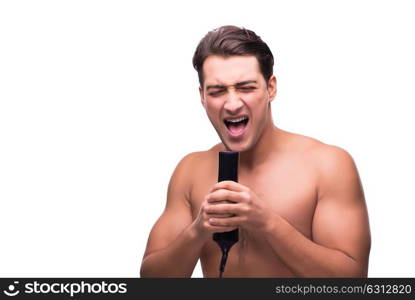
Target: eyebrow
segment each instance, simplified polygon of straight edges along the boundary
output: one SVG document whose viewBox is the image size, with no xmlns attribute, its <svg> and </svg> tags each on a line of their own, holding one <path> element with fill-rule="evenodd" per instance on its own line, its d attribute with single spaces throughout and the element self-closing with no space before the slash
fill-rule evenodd
<svg viewBox="0 0 415 300">
<path fill-rule="evenodd" d="M 231 86 L 240 87 L 247 84 L 253 83 L 257 83 L 257 81 L 253 80 L 247 80 L 245 81 L 239 82 L 233 85 L 228 85 Z M 208 86 L 207 86 L 206 90 L 213 89 L 222 89 L 228 87 L 225 85 L 210 85 Z"/>
</svg>

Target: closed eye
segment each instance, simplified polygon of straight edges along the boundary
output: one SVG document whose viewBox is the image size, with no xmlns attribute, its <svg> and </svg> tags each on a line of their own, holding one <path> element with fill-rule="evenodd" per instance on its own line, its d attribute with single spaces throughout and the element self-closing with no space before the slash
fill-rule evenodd
<svg viewBox="0 0 415 300">
<path fill-rule="evenodd" d="M 256 89 L 256 87 L 250 86 L 246 87 L 239 87 L 238 90 L 245 91 L 251 91 Z"/>
<path fill-rule="evenodd" d="M 223 94 L 228 90 L 226 89 L 215 89 L 215 90 L 208 93 L 208 95 L 213 97 L 222 95 Z M 235 88 L 238 89 L 236 90 L 243 92 L 249 92 L 254 90 L 258 88 L 254 86 L 240 86 Z"/>
<path fill-rule="evenodd" d="M 224 89 L 219 90 L 213 91 L 209 93 L 209 96 L 218 96 L 222 94 L 227 90 Z"/>
</svg>

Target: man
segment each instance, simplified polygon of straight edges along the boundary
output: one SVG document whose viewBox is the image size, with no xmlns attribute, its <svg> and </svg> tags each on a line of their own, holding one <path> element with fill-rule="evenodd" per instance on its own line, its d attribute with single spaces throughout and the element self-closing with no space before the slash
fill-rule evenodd
<svg viewBox="0 0 415 300">
<path fill-rule="evenodd" d="M 183 158 L 173 173 L 169 186 L 166 207 L 151 231 L 141 267 L 141 277 L 190 277 L 200 257 L 204 277 L 217 277 L 221 253 L 220 248 L 212 239 L 212 233 L 240 229 L 240 241 L 231 248 L 223 277 L 367 277 L 370 246 L 370 235 L 368 217 L 362 188 L 356 167 L 350 155 L 338 147 L 327 145 L 314 139 L 284 131 L 273 125 L 270 103 L 276 96 L 276 79 L 273 73 L 273 56 L 267 45 L 252 31 L 232 26 L 224 26 L 208 33 L 200 42 L 194 55 L 193 62 L 199 76 L 201 101 L 211 122 L 222 141 L 207 151 L 192 153 Z M 239 173 L 239 182 L 225 181 L 217 183 L 218 161 L 218 151 L 232 150 L 240 152 Z"/>
</svg>

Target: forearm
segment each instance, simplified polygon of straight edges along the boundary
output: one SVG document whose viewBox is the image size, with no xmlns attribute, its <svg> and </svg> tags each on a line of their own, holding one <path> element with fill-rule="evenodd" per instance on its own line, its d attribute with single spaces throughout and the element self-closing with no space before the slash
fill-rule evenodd
<svg viewBox="0 0 415 300">
<path fill-rule="evenodd" d="M 190 225 L 180 233 L 176 239 L 168 246 L 162 249 L 149 254 L 143 259 L 140 272 L 141 277 L 190 277 L 199 258 L 201 250 L 204 244 L 204 241 L 196 235 L 194 231 Z"/>
<path fill-rule="evenodd" d="M 331 249 L 317 244 L 307 238 L 282 217 L 276 215 L 264 233 L 266 239 L 276 254 L 288 267 L 294 274 L 300 277 L 363 277 L 367 276 L 366 271 L 351 257 L 339 250 Z"/>
</svg>

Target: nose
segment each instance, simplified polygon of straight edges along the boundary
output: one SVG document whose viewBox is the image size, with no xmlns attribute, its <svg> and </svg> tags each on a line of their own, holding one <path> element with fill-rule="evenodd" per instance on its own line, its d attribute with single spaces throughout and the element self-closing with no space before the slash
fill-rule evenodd
<svg viewBox="0 0 415 300">
<path fill-rule="evenodd" d="M 226 100 L 224 105 L 224 109 L 230 114 L 236 114 L 241 110 L 243 106 L 243 102 L 237 92 L 233 91 L 229 91 L 228 96 Z"/>
</svg>

